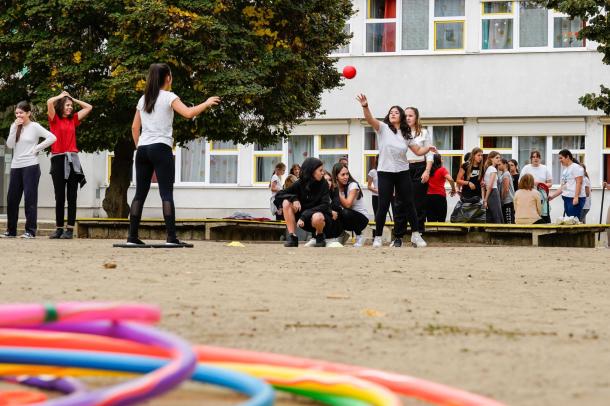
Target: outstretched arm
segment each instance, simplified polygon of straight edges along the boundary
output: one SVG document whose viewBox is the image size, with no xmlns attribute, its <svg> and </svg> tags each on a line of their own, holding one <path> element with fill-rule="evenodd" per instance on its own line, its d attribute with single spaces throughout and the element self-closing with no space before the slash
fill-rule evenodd
<svg viewBox="0 0 610 406">
<path fill-rule="evenodd" d="M 376 132 L 379 131 L 380 125 L 380 121 L 375 118 L 372 114 L 369 108 L 368 101 L 364 94 L 360 94 L 356 96 L 356 98 L 362 107 L 365 119 L 369 125 L 371 125 Z"/>
<path fill-rule="evenodd" d="M 185 118 L 191 119 L 202 113 L 206 110 L 220 103 L 220 99 L 217 95 L 209 98 L 204 102 L 198 105 L 193 107 L 189 107 L 184 104 L 179 98 L 175 99 L 172 104 L 172 108 L 179 114 Z"/>
</svg>

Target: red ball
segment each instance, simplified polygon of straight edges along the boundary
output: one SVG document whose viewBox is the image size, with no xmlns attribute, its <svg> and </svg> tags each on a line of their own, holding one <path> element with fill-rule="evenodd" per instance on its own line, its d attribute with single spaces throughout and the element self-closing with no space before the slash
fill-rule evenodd
<svg viewBox="0 0 610 406">
<path fill-rule="evenodd" d="M 347 79 L 351 79 L 355 77 L 356 75 L 356 68 L 353 66 L 345 66 L 343 69 L 343 76 Z"/>
</svg>

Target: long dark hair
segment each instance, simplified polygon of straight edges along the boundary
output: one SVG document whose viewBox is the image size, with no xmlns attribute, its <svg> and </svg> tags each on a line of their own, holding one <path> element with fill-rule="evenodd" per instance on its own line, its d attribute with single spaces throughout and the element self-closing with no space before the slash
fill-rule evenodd
<svg viewBox="0 0 610 406">
<path fill-rule="evenodd" d="M 442 159 L 440 154 L 436 153 L 433 156 L 433 163 L 430 172 L 430 176 L 433 176 L 436 170 L 442 167 Z"/>
<path fill-rule="evenodd" d="M 559 155 L 563 156 L 564 158 L 568 158 L 572 161 L 575 162 L 575 160 L 573 154 L 568 149 L 564 149 L 559 152 Z"/>
<path fill-rule="evenodd" d="M 468 161 L 467 169 L 464 176 L 465 176 L 464 180 L 469 180 L 471 176 L 472 170 L 474 166 L 474 160 L 475 156 L 479 153 L 483 153 L 482 149 L 478 147 L 474 147 L 471 152 L 471 153 L 470 157 Z M 479 174 L 478 179 L 480 180 L 482 178 L 484 170 L 483 172 L 482 170 L 483 162 L 482 160 L 479 164 L 478 162 Z"/>
<path fill-rule="evenodd" d="M 338 183 L 338 176 L 341 171 L 344 168 L 348 170 L 348 181 L 345 188 L 344 193 L 347 198 L 347 190 L 350 183 L 355 182 L 358 187 L 359 191 L 358 193 L 357 200 L 362 198 L 363 196 L 362 190 L 359 184 L 352 176 L 346 164 L 338 163 L 333 166 L 332 171 L 332 182 L 335 187 L 338 191 L 340 189 Z"/>
<path fill-rule="evenodd" d="M 407 140 L 412 138 L 411 130 L 407 123 L 406 119 L 406 115 L 402 107 L 395 105 L 389 109 L 387 114 L 383 120 L 384 123 L 388 125 L 388 126 L 392 132 L 397 133 L 397 131 L 393 124 L 390 123 L 389 117 L 391 110 L 395 108 L 399 111 L 400 125 L 400 130 L 403 137 Z"/>
<path fill-rule="evenodd" d="M 323 166 L 323 162 L 319 159 L 314 157 L 307 157 L 303 162 L 301 166 L 300 179 L 304 186 L 307 191 L 311 191 L 311 186 L 317 182 L 312 174 L 321 166 Z M 326 182 L 325 178 L 320 181 Z"/>
<path fill-rule="evenodd" d="M 69 100 L 73 102 L 72 98 L 68 96 L 65 96 L 55 102 L 54 107 L 56 114 L 60 118 L 64 118 L 64 111 L 66 102 Z M 66 116 L 67 119 L 71 119 L 73 117 L 74 111 L 74 107 L 70 115 Z"/>
<path fill-rule="evenodd" d="M 31 105 L 26 101 L 21 101 L 16 105 L 15 110 L 19 109 L 27 113 L 27 112 L 31 112 Z M 19 142 L 20 137 L 23 127 L 23 125 L 19 125 L 17 126 L 16 135 L 16 142 Z"/>
<path fill-rule="evenodd" d="M 168 65 L 164 63 L 152 63 L 150 66 L 146 82 L 144 98 L 144 111 L 150 114 L 154 109 L 155 104 L 161 89 L 163 86 L 168 75 L 171 76 L 171 71 Z"/>
</svg>

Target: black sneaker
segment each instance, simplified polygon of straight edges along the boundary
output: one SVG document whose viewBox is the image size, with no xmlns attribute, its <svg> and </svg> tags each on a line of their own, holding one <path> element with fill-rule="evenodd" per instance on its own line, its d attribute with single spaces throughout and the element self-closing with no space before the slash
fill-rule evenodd
<svg viewBox="0 0 610 406">
<path fill-rule="evenodd" d="M 402 247 L 402 238 L 395 238 L 391 245 L 389 246 L 393 247 L 398 248 Z"/>
<path fill-rule="evenodd" d="M 130 245 L 145 245 L 145 243 L 143 241 L 136 237 L 129 237 L 127 240 L 127 244 Z"/>
<path fill-rule="evenodd" d="M 73 239 L 73 231 L 71 228 L 67 228 L 62 234 L 59 238 L 62 239 Z"/>
<path fill-rule="evenodd" d="M 61 238 L 62 235 L 64 231 L 63 228 L 57 228 L 55 232 L 48 237 L 51 239 L 57 239 Z"/>
<path fill-rule="evenodd" d="M 16 235 L 11 234 L 7 231 L 3 233 L 0 236 L 2 238 L 16 238 Z"/>
<path fill-rule="evenodd" d="M 298 237 L 294 234 L 290 234 L 284 244 L 285 247 L 298 247 Z"/>
<path fill-rule="evenodd" d="M 180 239 L 174 238 L 173 238 L 166 241 L 166 245 L 174 245 L 178 246 L 182 245 L 186 245 L 188 243 L 178 240 Z"/>
<path fill-rule="evenodd" d="M 323 233 L 321 234 L 317 234 L 315 237 L 316 242 L 314 246 L 315 247 L 325 247 L 326 245 L 325 237 Z"/>
</svg>

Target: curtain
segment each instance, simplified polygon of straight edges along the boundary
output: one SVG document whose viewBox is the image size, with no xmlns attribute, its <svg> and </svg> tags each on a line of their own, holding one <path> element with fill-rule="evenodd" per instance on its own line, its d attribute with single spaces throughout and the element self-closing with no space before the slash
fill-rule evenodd
<svg viewBox="0 0 610 406">
<path fill-rule="evenodd" d="M 233 184 L 237 183 L 237 168 L 238 160 L 236 155 L 210 155 L 210 183 L 226 183 Z"/>
<path fill-rule="evenodd" d="M 300 165 L 307 157 L 313 156 L 313 135 L 299 135 L 297 136 L 291 136 L 289 140 L 288 148 L 289 148 L 288 154 L 289 162 L 289 167 L 296 163 Z"/>
<path fill-rule="evenodd" d="M 396 49 L 395 45 L 396 39 L 396 23 L 385 23 L 383 29 L 382 52 L 394 52 Z M 385 0 L 384 14 L 384 18 L 396 18 L 396 0 Z"/>
<path fill-rule="evenodd" d="M 206 143 L 204 139 L 190 141 L 181 148 L 181 182 L 205 182 L 205 149 Z"/>
<path fill-rule="evenodd" d="M 323 162 L 325 170 L 329 172 L 329 173 L 332 172 L 332 169 L 335 164 L 339 162 L 339 159 L 346 156 L 345 154 L 338 154 L 324 155 L 320 154 L 319 159 Z"/>
<path fill-rule="evenodd" d="M 571 20 L 567 17 L 556 17 L 554 20 L 554 48 L 579 47 L 583 47 L 584 45 L 583 41 L 576 38 L 577 33 L 579 32 L 583 25 L 581 19 L 577 17 Z"/>
<path fill-rule="evenodd" d="M 433 126 L 433 143 L 437 149 L 442 150 L 453 150 L 452 139 L 452 127 L 446 126 Z"/>
<path fill-rule="evenodd" d="M 509 49 L 513 48 L 512 34 L 513 30 L 513 19 L 493 19 L 491 20 L 482 20 L 483 42 L 482 49 Z"/>
<path fill-rule="evenodd" d="M 429 5 L 429 0 L 402 0 L 402 50 L 427 50 L 429 47 L 428 43 Z"/>
<path fill-rule="evenodd" d="M 257 156 L 256 159 L 256 182 L 268 182 L 270 181 L 275 169 L 275 166 L 281 161 L 281 157 L 277 156 Z"/>
<path fill-rule="evenodd" d="M 347 149 L 347 135 L 321 135 L 321 142 L 320 149 Z"/>
<path fill-rule="evenodd" d="M 520 47 L 546 47 L 548 44 L 548 14 L 547 9 L 530 4 L 527 2 L 521 2 L 520 7 L 520 22 Z"/>
<path fill-rule="evenodd" d="M 541 163 L 545 165 L 546 155 L 546 137 L 542 136 L 522 136 L 518 138 L 518 144 L 519 148 L 518 159 L 519 165 L 521 168 L 527 164 L 531 163 L 530 160 L 530 154 L 532 150 L 538 150 L 541 154 Z"/>
<path fill-rule="evenodd" d="M 465 0 L 434 0 L 435 17 L 442 17 L 461 16 L 465 15 Z"/>
</svg>

